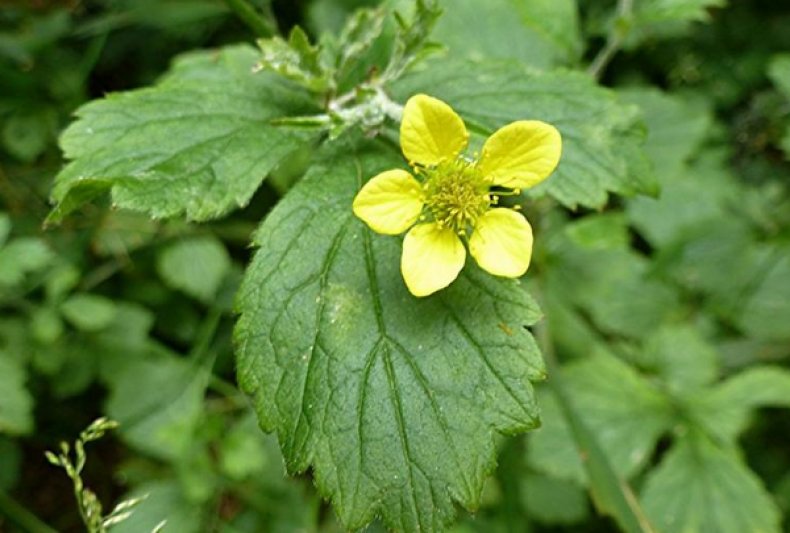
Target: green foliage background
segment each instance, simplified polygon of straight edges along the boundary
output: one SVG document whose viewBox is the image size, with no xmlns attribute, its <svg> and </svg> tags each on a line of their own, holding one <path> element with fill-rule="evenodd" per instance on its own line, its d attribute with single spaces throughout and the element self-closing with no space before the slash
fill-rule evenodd
<svg viewBox="0 0 790 533">
<path fill-rule="evenodd" d="M 79 531 L 82 527 L 68 478 L 44 460 L 44 451 L 73 438 L 99 415 L 119 421 L 120 429 L 89 445 L 84 480 L 108 509 L 120 501 L 147 496 L 113 531 L 149 532 L 165 519 L 164 531 L 438 531 L 776 532 L 789 530 L 784 518 L 790 506 L 790 61 L 790 7 L 765 0 L 577 0 L 445 0 L 432 2 L 339 0 L 221 2 L 217 0 L 96 0 L 3 4 L 0 19 L 0 531 Z M 419 91 L 448 101 L 470 125 L 473 148 L 502 124 L 522 118 L 554 123 L 564 135 L 563 159 L 553 178 L 519 199 L 537 234 L 533 265 L 520 281 L 495 279 L 468 264 L 457 283 L 434 297 L 419 301 L 407 294 L 398 275 L 399 240 L 373 234 L 351 215 L 351 199 L 367 177 L 402 164 L 391 108 Z"/>
</svg>

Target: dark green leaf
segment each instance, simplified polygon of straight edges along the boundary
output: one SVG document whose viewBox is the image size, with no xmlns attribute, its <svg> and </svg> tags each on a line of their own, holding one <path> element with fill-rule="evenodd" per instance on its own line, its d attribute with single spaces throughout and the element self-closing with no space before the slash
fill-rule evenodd
<svg viewBox="0 0 790 533">
<path fill-rule="evenodd" d="M 256 235 L 257 253 L 247 273 L 237 302 L 241 315 L 235 332 L 239 383 L 252 396 L 264 429 L 277 431 L 289 472 L 298 473 L 312 466 L 320 492 L 331 499 L 346 528 L 362 527 L 380 513 L 390 528 L 406 531 L 436 531 L 447 525 L 454 515 L 453 499 L 470 509 L 478 507 L 484 478 L 494 468 L 494 431 L 513 433 L 537 427 L 539 420 L 530 381 L 545 377 L 544 365 L 534 340 L 524 327 L 538 320 L 539 310 L 518 281 L 493 278 L 469 264 L 455 284 L 431 297 L 417 300 L 406 289 L 399 270 L 400 238 L 375 235 L 350 212 L 353 197 L 365 180 L 382 170 L 404 165 L 400 157 L 381 145 L 369 144 L 354 153 L 354 148 L 339 143 L 335 155 L 316 165 L 274 210 Z"/>
<path fill-rule="evenodd" d="M 271 125 L 271 120 L 293 113 L 308 114 L 313 108 L 304 94 L 270 74 L 250 72 L 258 56 L 252 48 L 237 46 L 215 52 L 197 53 L 182 57 L 157 87 L 115 94 L 83 106 L 77 112 L 79 119 L 64 132 L 61 142 L 66 157 L 72 160 L 57 177 L 52 195 L 58 204 L 50 216 L 50 221 L 57 221 L 90 198 L 110 190 L 114 204 L 160 217 L 184 214 L 190 219 L 203 220 L 217 217 L 236 207 L 245 205 L 271 169 L 292 151 L 310 139 L 310 134 Z"/>
</svg>

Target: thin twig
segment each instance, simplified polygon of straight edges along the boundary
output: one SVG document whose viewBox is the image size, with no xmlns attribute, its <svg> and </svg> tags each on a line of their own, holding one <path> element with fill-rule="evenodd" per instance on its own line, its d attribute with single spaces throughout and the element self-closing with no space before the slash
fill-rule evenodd
<svg viewBox="0 0 790 533">
<path fill-rule="evenodd" d="M 254 31 L 257 37 L 271 37 L 278 33 L 277 24 L 269 10 L 265 14 L 258 11 L 246 0 L 224 0 L 228 6 L 248 27 Z"/>
<path fill-rule="evenodd" d="M 616 54 L 620 49 L 630 28 L 631 20 L 633 9 L 633 0 L 618 0 L 616 11 L 616 17 L 608 34 L 606 42 L 604 46 L 598 53 L 589 66 L 587 72 L 596 79 L 599 79 L 603 71 Z"/>
</svg>

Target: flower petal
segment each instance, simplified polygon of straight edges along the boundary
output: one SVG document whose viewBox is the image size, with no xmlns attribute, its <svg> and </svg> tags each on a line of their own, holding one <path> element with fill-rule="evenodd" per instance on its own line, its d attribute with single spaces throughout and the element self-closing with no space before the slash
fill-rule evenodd
<svg viewBox="0 0 790 533">
<path fill-rule="evenodd" d="M 492 184 L 512 188 L 528 188 L 538 184 L 549 176 L 555 169 L 560 159 L 562 143 L 559 131 L 552 125 L 539 121 L 515 121 L 501 128 L 488 138 L 484 145 L 479 163 L 479 167 L 483 174 L 491 180 Z"/>
<path fill-rule="evenodd" d="M 423 204 L 421 184 L 406 171 L 397 169 L 380 173 L 367 182 L 357 194 L 353 203 L 353 213 L 362 220 L 372 229 L 380 234 L 395 235 L 404 232 L 416 222 L 422 210 Z"/>
<path fill-rule="evenodd" d="M 514 278 L 519 277 L 525 273 L 530 263 L 533 241 L 532 230 L 530 225 L 523 215 L 513 210 L 505 208 L 496 208 L 487 212 L 479 218 L 475 226 L 469 242 L 470 253 L 483 269 L 494 275 Z"/>
<path fill-rule="evenodd" d="M 449 105 L 438 99 L 422 94 L 417 94 L 409 99 L 404 108 L 400 131 L 400 142 L 403 153 L 410 164 L 417 163 L 424 166 L 437 165 L 440 161 L 455 159 L 458 155 L 467 145 L 469 135 L 462 120 L 452 109 Z"/>
<path fill-rule="evenodd" d="M 435 223 L 424 223 L 416 226 L 409 231 L 404 239 L 401 263 L 401 268 L 405 283 L 412 294 L 419 297 L 426 296 L 446 287 L 455 280 L 464 265 L 466 254 L 464 246 L 457 234 L 450 229 L 440 227 Z"/>
</svg>

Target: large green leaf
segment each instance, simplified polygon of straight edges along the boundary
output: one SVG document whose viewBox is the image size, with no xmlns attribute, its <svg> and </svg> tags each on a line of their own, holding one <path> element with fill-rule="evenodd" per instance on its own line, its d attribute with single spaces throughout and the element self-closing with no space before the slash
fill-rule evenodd
<svg viewBox="0 0 790 533">
<path fill-rule="evenodd" d="M 114 204 L 162 217 L 184 214 L 190 219 L 204 220 L 220 216 L 235 207 L 245 205 L 271 169 L 310 137 L 305 133 L 273 126 L 271 120 L 292 113 L 308 113 L 315 110 L 302 92 L 269 74 L 253 74 L 251 70 L 259 55 L 251 47 L 237 46 L 214 52 L 196 53 L 179 59 L 169 74 L 155 87 L 111 95 L 83 106 L 77 112 L 78 119 L 64 133 L 60 141 L 66 158 L 72 160 L 57 177 L 52 195 L 57 205 L 49 219 L 56 221 L 88 199 L 109 190 Z"/>
<path fill-rule="evenodd" d="M 643 133 L 636 106 L 620 104 L 613 93 L 597 86 L 589 77 L 582 74 L 563 71 L 543 73 L 532 70 L 517 62 L 476 63 L 472 62 L 445 61 L 429 63 L 424 69 L 407 76 L 395 85 L 394 94 L 402 102 L 415 93 L 427 93 L 447 101 L 477 133 L 489 134 L 501 126 L 518 119 L 539 119 L 555 125 L 563 136 L 563 149 L 561 161 L 553 176 L 535 190 L 548 193 L 570 208 L 579 205 L 600 208 L 606 203 L 609 191 L 628 195 L 638 192 L 656 193 L 656 185 L 641 148 Z"/>
<path fill-rule="evenodd" d="M 756 408 L 765 407 L 779 407 L 790 408 L 790 371 L 781 368 L 765 366 L 759 366 L 748 369 L 705 391 L 694 398 L 689 404 L 690 413 L 696 425 L 721 442 L 732 445 L 740 434 L 747 426 Z"/>
<path fill-rule="evenodd" d="M 406 531 L 440 531 L 454 516 L 453 499 L 472 510 L 479 505 L 483 480 L 494 467 L 494 432 L 522 432 L 540 423 L 530 381 L 545 377 L 545 369 L 535 341 L 524 327 L 538 320 L 539 309 L 518 281 L 495 278 L 477 269 L 470 261 L 456 283 L 434 295 L 420 300 L 407 292 L 400 273 L 400 238 L 376 235 L 352 215 L 351 201 L 365 180 L 383 170 L 404 165 L 400 156 L 382 144 L 369 144 L 355 150 L 351 146 L 339 145 L 335 154 L 318 163 L 270 214 L 254 238 L 259 249 L 247 272 L 237 303 L 241 315 L 236 330 L 238 382 L 252 396 L 263 428 L 277 431 L 289 472 L 298 473 L 311 466 L 320 492 L 331 499 L 342 522 L 349 528 L 361 527 L 380 514 L 390 528 Z"/>
<path fill-rule="evenodd" d="M 660 435 L 671 427 L 673 420 L 672 408 L 666 397 L 629 366 L 612 355 L 601 352 L 580 362 L 567 365 L 563 373 L 563 387 L 573 407 L 598 443 L 618 475 L 628 479 L 642 467 L 650 456 Z M 554 476 L 587 484 L 588 480 L 582 458 L 578 453 L 570 427 L 563 417 L 561 406 L 553 394 L 540 395 L 544 424 L 542 428 L 531 435 L 528 451 L 529 462 L 535 468 Z"/>
<path fill-rule="evenodd" d="M 727 533 L 778 533 L 780 518 L 779 512 L 757 476 L 746 467 L 733 450 L 718 447 L 711 441 L 697 434 L 691 434 L 679 439 L 657 469 L 647 478 L 642 498 L 646 512 L 662 532 Z"/>
<path fill-rule="evenodd" d="M 477 59 L 519 59 L 539 68 L 546 68 L 575 62 L 581 54 L 582 41 L 579 29 L 576 1 L 570 0 L 489 0 L 485 2 L 474 0 L 445 0 L 440 3 L 444 11 L 432 35 L 438 41 L 447 46 L 449 57 Z"/>
</svg>

